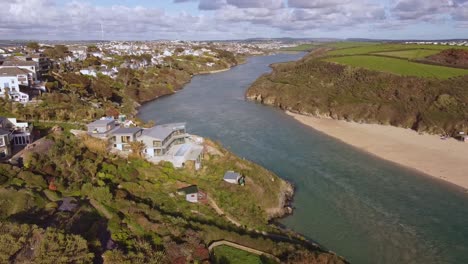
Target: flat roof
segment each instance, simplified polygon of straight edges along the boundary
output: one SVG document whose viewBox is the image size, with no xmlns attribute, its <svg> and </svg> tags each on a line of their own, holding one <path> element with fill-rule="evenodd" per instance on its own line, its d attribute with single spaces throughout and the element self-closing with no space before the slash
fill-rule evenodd
<svg viewBox="0 0 468 264">
<path fill-rule="evenodd" d="M 143 129 L 136 127 L 124 128 L 126 127 L 121 127 L 119 128 L 113 132 L 111 133 L 114 134 L 133 134 L 137 133 Z"/>
<path fill-rule="evenodd" d="M 187 151 L 189 151 L 191 146 L 187 144 L 185 144 L 181 146 L 175 154 L 175 156 L 179 156 L 177 157 L 183 156 L 185 155 Z"/>
<path fill-rule="evenodd" d="M 224 176 L 224 179 L 230 179 L 237 180 L 238 178 L 239 176 L 240 178 L 240 174 L 233 171 L 227 171 Z"/>
<path fill-rule="evenodd" d="M 161 140 L 161 141 L 165 139 L 175 130 L 185 128 L 186 124 L 187 123 L 174 123 L 170 124 L 160 125 L 147 129 L 143 130 L 143 135 L 144 135 L 157 139 Z"/>
<path fill-rule="evenodd" d="M 110 123 L 115 121 L 116 120 L 111 120 L 104 119 L 102 120 L 97 120 L 93 122 L 88 124 L 87 126 L 106 126 Z"/>
</svg>

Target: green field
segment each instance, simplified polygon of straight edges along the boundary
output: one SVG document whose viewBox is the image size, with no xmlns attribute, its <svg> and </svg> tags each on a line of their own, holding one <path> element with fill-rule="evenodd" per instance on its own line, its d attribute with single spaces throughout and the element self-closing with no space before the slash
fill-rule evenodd
<svg viewBox="0 0 468 264">
<path fill-rule="evenodd" d="M 433 50 L 419 49 L 416 49 L 412 50 L 395 51 L 383 52 L 375 53 L 373 54 L 382 55 L 396 57 L 400 58 L 413 59 L 418 59 L 427 57 L 433 55 L 437 54 L 441 51 L 439 50 Z"/>
<path fill-rule="evenodd" d="M 296 47 L 283 48 L 280 50 L 289 51 L 309 51 L 317 47 L 317 44 L 301 44 L 303 45 L 294 46 Z"/>
<path fill-rule="evenodd" d="M 264 264 L 260 256 L 241 250 L 231 247 L 222 245 L 214 248 L 215 263 L 243 264 Z"/>
<path fill-rule="evenodd" d="M 351 48 L 365 46 L 369 46 L 378 45 L 382 43 L 376 42 L 359 42 L 345 41 L 343 42 L 336 42 L 328 44 L 325 44 L 325 46 L 334 48 L 339 49 Z"/>
<path fill-rule="evenodd" d="M 463 49 L 468 49 L 468 47 L 448 46 L 432 45 L 402 44 L 380 44 L 376 45 L 366 45 L 357 47 L 338 49 L 328 52 L 329 55 L 356 55 L 374 53 L 393 51 L 414 50 L 422 50 L 420 49 L 429 50 L 433 50 L 440 51 L 452 48 Z"/>
<path fill-rule="evenodd" d="M 408 76 L 426 77 L 433 78 L 446 79 L 459 76 L 466 75 L 468 74 L 468 70 L 438 66 L 416 63 L 400 59 L 383 57 L 364 55 L 357 55 L 355 56 L 334 57 L 325 59 L 326 61 L 358 67 L 385 72 L 394 73 L 399 75 Z"/>
</svg>

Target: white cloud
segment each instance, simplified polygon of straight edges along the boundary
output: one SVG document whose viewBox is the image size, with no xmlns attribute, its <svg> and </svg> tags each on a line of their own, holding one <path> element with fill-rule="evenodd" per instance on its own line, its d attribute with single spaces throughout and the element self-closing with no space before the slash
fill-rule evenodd
<svg viewBox="0 0 468 264">
<path fill-rule="evenodd" d="M 458 27 L 466 27 L 468 20 L 468 0 L 387 0 L 391 3 L 386 6 L 379 0 L 203 0 L 172 0 L 183 9 L 185 1 L 197 3 L 200 11 L 193 13 L 182 12 L 170 13 L 160 8 L 150 8 L 142 6 L 115 5 L 111 6 L 101 6 L 84 1 L 32 0 L 0 0 L 0 33 L 3 38 L 24 38 L 97 39 L 101 39 L 101 22 L 104 28 L 105 38 L 112 39 L 200 38 L 243 38 L 245 34 L 263 36 L 271 34 L 293 36 L 314 30 L 325 32 L 342 31 L 347 30 L 351 32 L 358 28 L 364 31 L 371 31 L 377 27 L 397 29 L 411 24 L 432 22 L 432 24 L 449 22 Z"/>
</svg>

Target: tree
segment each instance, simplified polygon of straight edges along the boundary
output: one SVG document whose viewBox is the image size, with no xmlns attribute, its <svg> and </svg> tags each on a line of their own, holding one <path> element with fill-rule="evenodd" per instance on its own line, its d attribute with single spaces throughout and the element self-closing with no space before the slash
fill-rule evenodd
<svg viewBox="0 0 468 264">
<path fill-rule="evenodd" d="M 31 50 L 36 51 L 40 48 L 40 45 L 36 42 L 31 42 L 27 43 L 26 47 Z"/>
<path fill-rule="evenodd" d="M 99 79 L 92 84 L 92 87 L 91 87 L 97 97 L 104 99 L 106 102 L 107 100 L 107 99 L 111 98 L 113 94 L 113 90 L 111 86 L 105 81 Z"/>
<path fill-rule="evenodd" d="M 94 45 L 91 45 L 87 47 L 87 52 L 98 52 L 100 51 L 98 47 Z"/>
<path fill-rule="evenodd" d="M 131 151 L 132 149 L 132 154 L 138 157 L 142 157 L 143 152 L 146 147 L 146 145 L 142 142 L 138 141 L 134 141 L 130 143 Z"/>
</svg>

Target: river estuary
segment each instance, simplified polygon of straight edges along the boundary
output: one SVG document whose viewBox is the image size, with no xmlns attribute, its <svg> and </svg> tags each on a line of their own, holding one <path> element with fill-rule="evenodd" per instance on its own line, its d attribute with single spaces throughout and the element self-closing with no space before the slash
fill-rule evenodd
<svg viewBox="0 0 468 264">
<path fill-rule="evenodd" d="M 186 122 L 190 133 L 220 141 L 223 145 L 238 155 L 257 163 L 276 173 L 283 178 L 294 183 L 297 187 L 294 204 L 296 209 L 293 215 L 283 219 L 281 223 L 342 256 L 352 263 L 386 264 L 403 263 L 468 263 L 468 194 L 450 185 L 374 157 L 338 141 L 301 124 L 278 109 L 246 101 L 244 94 L 249 85 L 262 74 L 270 71 L 269 64 L 300 59 L 304 54 L 280 54 L 276 55 L 250 58 L 247 63 L 236 67 L 229 71 L 210 75 L 197 76 L 181 91 L 176 94 L 158 99 L 141 107 L 139 117 L 144 120 L 153 120 L 158 124 L 173 122 Z"/>
</svg>

